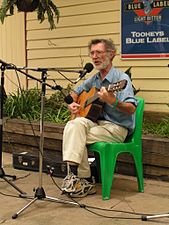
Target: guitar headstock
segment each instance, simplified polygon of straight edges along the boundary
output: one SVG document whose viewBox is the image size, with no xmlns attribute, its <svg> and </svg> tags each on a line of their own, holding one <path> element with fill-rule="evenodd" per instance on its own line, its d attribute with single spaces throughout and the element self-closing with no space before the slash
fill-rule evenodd
<svg viewBox="0 0 169 225">
<path fill-rule="evenodd" d="M 125 89 L 125 88 L 127 84 L 127 80 L 123 79 L 125 80 L 121 80 L 108 86 L 107 91 L 112 92 L 117 92 L 122 90 Z"/>
</svg>

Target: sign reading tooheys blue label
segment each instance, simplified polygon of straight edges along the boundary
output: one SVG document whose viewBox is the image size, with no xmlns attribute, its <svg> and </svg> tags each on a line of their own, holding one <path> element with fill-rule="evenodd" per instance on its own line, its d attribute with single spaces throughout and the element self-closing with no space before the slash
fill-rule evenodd
<svg viewBox="0 0 169 225">
<path fill-rule="evenodd" d="M 169 0 L 121 0 L 121 59 L 132 59 L 153 58 L 169 58 Z"/>
</svg>

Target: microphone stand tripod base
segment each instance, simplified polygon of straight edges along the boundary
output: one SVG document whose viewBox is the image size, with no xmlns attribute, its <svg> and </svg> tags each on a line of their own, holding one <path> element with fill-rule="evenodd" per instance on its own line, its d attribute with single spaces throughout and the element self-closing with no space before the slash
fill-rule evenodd
<svg viewBox="0 0 169 225">
<path fill-rule="evenodd" d="M 13 183 L 5 177 L 9 177 L 13 179 L 14 180 L 16 180 L 16 176 L 14 175 L 6 175 L 3 169 L 4 168 L 0 168 L 0 178 L 4 179 L 4 180 L 19 192 L 21 194 L 18 196 L 23 195 L 27 194 L 24 192 Z"/>
<path fill-rule="evenodd" d="M 48 196 L 46 196 L 45 192 L 43 188 L 44 187 L 38 187 L 35 192 L 35 194 L 34 198 L 26 195 L 24 194 L 21 196 L 24 198 L 28 198 L 33 200 L 30 202 L 16 213 L 14 215 L 13 213 L 12 219 L 16 219 L 19 215 L 20 214 L 25 210 L 31 205 L 38 200 L 41 200 L 59 203 L 68 204 L 79 206 L 79 203 L 73 202 L 75 201 L 70 201 L 62 199 L 52 197 Z"/>
<path fill-rule="evenodd" d="M 0 168 L 0 178 L 9 177 L 13 179 L 14 180 L 16 180 L 16 176 L 14 175 L 6 175 L 3 169 L 4 168 Z"/>
<path fill-rule="evenodd" d="M 1 65 L 2 64 L 0 68 L 1 70 L 0 88 L 0 178 L 2 178 L 4 180 L 14 188 L 21 194 L 23 194 L 25 193 L 9 180 L 5 177 L 13 178 L 11 179 L 16 180 L 16 176 L 10 175 L 6 175 L 2 167 L 2 157 L 3 141 L 3 110 L 4 96 L 5 92 L 4 85 L 4 72 L 6 68 L 6 67 L 8 64 L 1 60 L 0 61 Z"/>
<path fill-rule="evenodd" d="M 141 217 L 142 221 L 146 221 L 154 219 L 163 218 L 168 218 L 169 217 L 169 213 L 166 213 L 162 214 L 158 214 L 154 215 L 156 214 L 152 215 L 146 215 L 148 216 L 145 215 Z"/>
</svg>

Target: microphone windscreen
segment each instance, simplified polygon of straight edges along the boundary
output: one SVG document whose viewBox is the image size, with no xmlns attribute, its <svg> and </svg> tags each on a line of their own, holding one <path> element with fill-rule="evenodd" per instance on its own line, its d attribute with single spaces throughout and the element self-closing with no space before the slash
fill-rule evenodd
<svg viewBox="0 0 169 225">
<path fill-rule="evenodd" d="M 67 95 L 64 99 L 64 100 L 67 104 L 71 104 L 73 101 L 73 97 L 72 99 L 71 95 Z"/>
<path fill-rule="evenodd" d="M 89 73 L 93 70 L 94 67 L 92 63 L 86 63 L 85 68 L 84 66 L 84 70 L 88 71 L 86 72 Z"/>
</svg>

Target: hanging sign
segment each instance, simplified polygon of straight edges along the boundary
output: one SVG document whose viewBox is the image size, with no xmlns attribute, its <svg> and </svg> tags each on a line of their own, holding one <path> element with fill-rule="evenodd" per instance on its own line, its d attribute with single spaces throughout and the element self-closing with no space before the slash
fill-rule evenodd
<svg viewBox="0 0 169 225">
<path fill-rule="evenodd" d="M 139 59 L 150 58 L 154 59 L 165 58 L 169 58 L 169 0 L 121 0 L 121 59 Z"/>
</svg>

